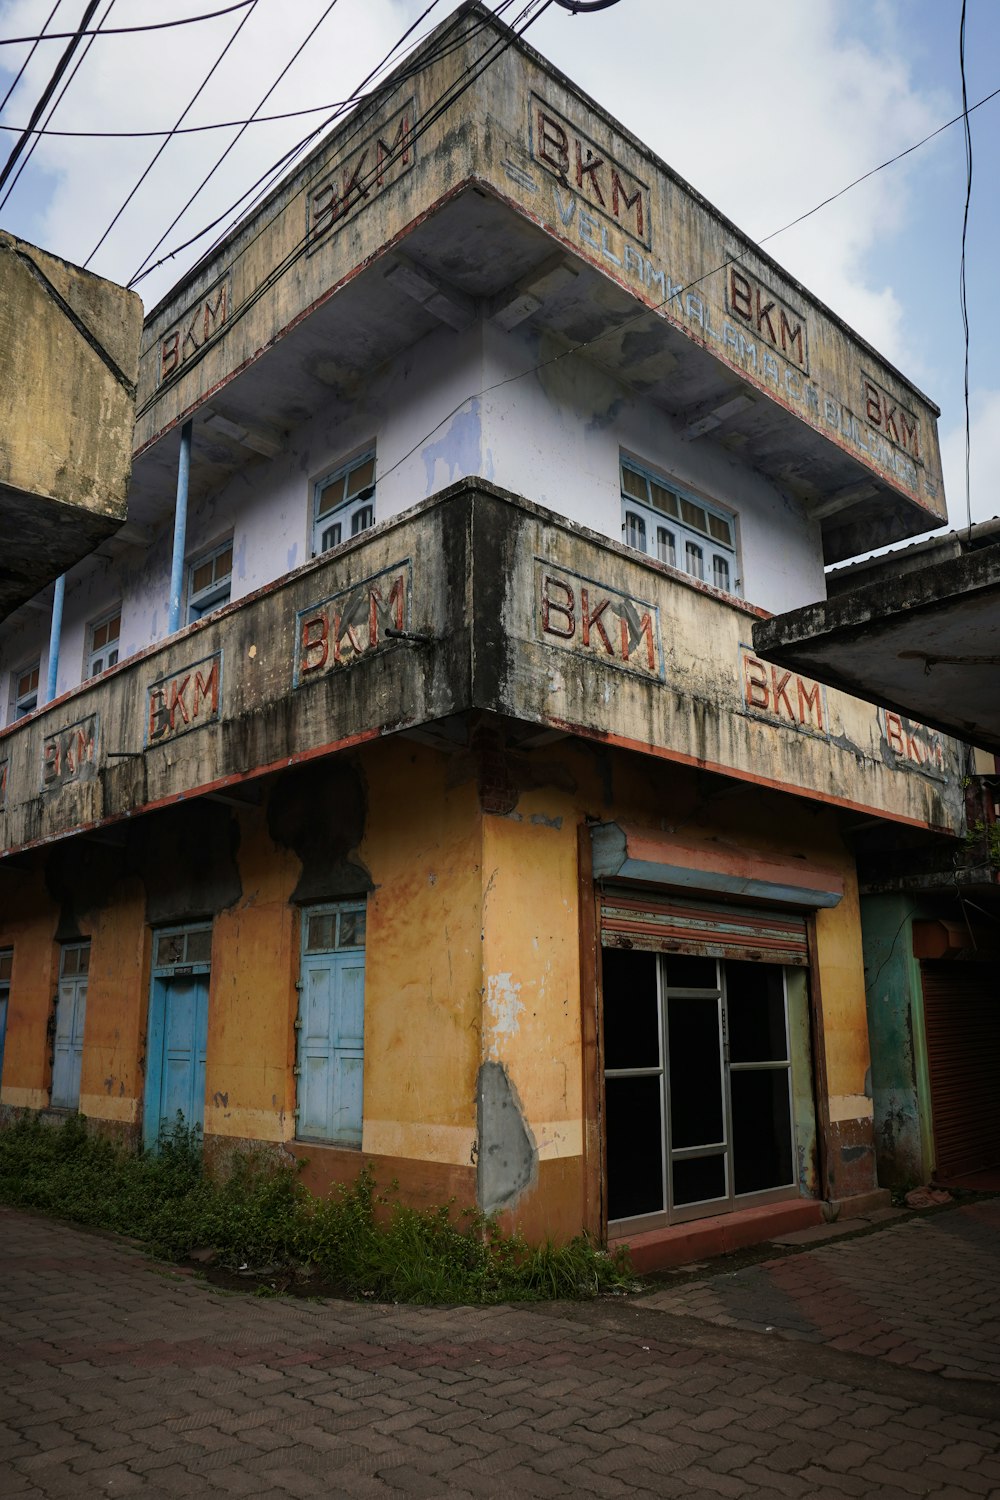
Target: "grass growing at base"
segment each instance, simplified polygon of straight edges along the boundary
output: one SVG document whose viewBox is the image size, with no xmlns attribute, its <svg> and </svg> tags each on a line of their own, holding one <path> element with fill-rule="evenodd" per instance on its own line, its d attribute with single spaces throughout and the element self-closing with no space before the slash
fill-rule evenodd
<svg viewBox="0 0 1000 1500">
<path fill-rule="evenodd" d="M 370 1169 L 323 1200 L 310 1195 L 293 1170 L 253 1156 L 235 1159 L 231 1174 L 222 1181 L 205 1172 L 199 1138 L 181 1129 L 162 1142 L 159 1152 L 139 1155 L 89 1131 L 80 1116 L 55 1126 L 24 1118 L 0 1132 L 0 1202 L 132 1236 L 158 1256 L 181 1261 L 201 1246 L 211 1248 L 220 1267 L 283 1272 L 334 1287 L 341 1295 L 420 1303 L 474 1303 L 590 1297 L 633 1290 L 636 1282 L 625 1254 L 608 1255 L 582 1236 L 567 1244 L 531 1246 L 477 1211 L 457 1211 L 450 1205 L 419 1211 L 377 1190 Z"/>
</svg>

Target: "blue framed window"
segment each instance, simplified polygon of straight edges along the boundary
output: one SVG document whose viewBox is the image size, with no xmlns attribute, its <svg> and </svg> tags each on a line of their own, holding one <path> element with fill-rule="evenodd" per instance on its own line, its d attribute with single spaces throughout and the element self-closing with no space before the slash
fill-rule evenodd
<svg viewBox="0 0 1000 1500">
<path fill-rule="evenodd" d="M 741 594 L 737 554 L 735 516 L 692 495 L 634 461 L 623 457 L 620 466 L 623 540 L 626 544 L 724 592 Z"/>
<path fill-rule="evenodd" d="M 375 521 L 375 448 L 371 449 L 327 474 L 314 485 L 312 527 L 312 554 L 318 555 L 372 527 Z"/>
<path fill-rule="evenodd" d="M 192 623 L 214 610 L 220 608 L 230 601 L 233 558 L 233 542 L 230 538 L 221 544 L 194 559 L 188 567 L 188 611 L 187 622 Z"/>
</svg>

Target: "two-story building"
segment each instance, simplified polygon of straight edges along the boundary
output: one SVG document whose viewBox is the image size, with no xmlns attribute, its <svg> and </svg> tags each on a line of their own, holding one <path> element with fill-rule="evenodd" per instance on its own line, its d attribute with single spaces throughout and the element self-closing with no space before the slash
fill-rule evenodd
<svg viewBox="0 0 1000 1500">
<path fill-rule="evenodd" d="M 477 1202 L 533 1235 L 630 1237 L 648 1264 L 695 1218 L 731 1243 L 819 1216 L 827 1202 L 875 1202 L 873 1109 L 854 841 L 858 830 L 901 825 L 955 835 L 963 820 L 958 751 L 949 739 L 758 658 L 750 641 L 754 619 L 823 597 L 824 564 L 932 526 L 945 516 L 934 406 L 590 98 L 475 4 L 462 7 L 147 317 L 127 525 L 68 574 L 55 698 L 32 707 L 19 685 L 48 666 L 44 593 L 0 627 L 1 738 L 0 981 L 10 988 L 0 1104 L 12 1110 L 72 1110 L 151 1145 L 181 1114 L 217 1156 L 254 1142 L 307 1160 L 306 1180 L 319 1190 L 370 1163 L 414 1203 Z"/>
</svg>

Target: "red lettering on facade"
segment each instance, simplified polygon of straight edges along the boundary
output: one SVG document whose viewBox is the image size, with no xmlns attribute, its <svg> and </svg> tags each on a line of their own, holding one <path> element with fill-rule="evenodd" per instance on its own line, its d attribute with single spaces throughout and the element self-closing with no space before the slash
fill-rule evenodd
<svg viewBox="0 0 1000 1500">
<path fill-rule="evenodd" d="M 543 582 L 542 597 L 542 628 L 545 633 L 564 639 L 571 639 L 575 633 L 575 597 L 573 589 L 563 580 L 546 575 Z M 552 596 L 552 588 L 564 591 L 562 601 Z M 553 614 L 563 617 L 564 625 L 555 625 L 552 621 Z"/>
<path fill-rule="evenodd" d="M 920 458 L 919 428 L 917 419 L 902 407 L 870 378 L 865 377 L 863 381 L 863 393 L 866 419 L 871 426 L 883 433 L 896 446 L 902 449 L 916 459 Z"/>
<path fill-rule="evenodd" d="M 208 699 L 210 703 L 210 713 L 214 715 L 218 712 L 219 704 L 219 662 L 216 658 L 206 680 L 200 668 L 196 673 L 193 695 L 192 718 L 198 718 L 201 703 Z"/>
<path fill-rule="evenodd" d="M 737 271 L 735 267 L 730 267 L 730 298 L 731 310 L 747 321 L 751 320 L 753 311 L 752 290 L 748 279 Z"/>
<path fill-rule="evenodd" d="M 795 358 L 798 365 L 803 365 L 805 361 L 803 332 L 801 322 L 797 323 L 793 330 L 783 307 L 780 311 L 780 339 L 783 352 L 790 357 Z"/>
<path fill-rule="evenodd" d="M 220 326 L 226 321 L 228 308 L 227 284 L 223 282 L 219 287 L 214 306 L 209 297 L 204 300 L 204 335 L 206 340 L 214 330 L 216 325 Z"/>
<path fill-rule="evenodd" d="M 776 305 L 773 299 L 764 304 L 762 300 L 762 295 L 760 289 L 756 289 L 756 327 L 758 333 L 764 333 L 764 325 L 765 321 L 768 329 L 766 335 L 772 345 L 777 345 L 778 340 L 773 323 L 770 316 Z"/>
<path fill-rule="evenodd" d="M 591 610 L 588 588 L 581 588 L 581 620 L 583 645 L 590 647 L 591 629 L 596 629 L 607 653 L 614 656 L 614 649 L 601 618 L 610 605 L 610 599 L 606 598 Z"/>
<path fill-rule="evenodd" d="M 747 655 L 744 659 L 744 672 L 746 687 L 746 701 L 748 706 L 766 710 L 770 703 L 767 668 L 761 661 Z"/>
<path fill-rule="evenodd" d="M 174 371 L 180 363 L 180 332 L 174 332 L 161 341 L 161 359 L 160 378 L 163 379 Z"/>
<path fill-rule="evenodd" d="M 410 160 L 410 116 L 404 112 L 392 143 L 388 144 L 379 136 L 376 146 L 376 184 L 380 189 L 384 184 L 384 170 L 386 162 L 394 160 L 397 154 L 400 165 L 408 167 Z"/>
<path fill-rule="evenodd" d="M 184 695 L 191 677 L 187 675 L 180 682 L 176 679 L 170 683 L 170 695 L 167 707 L 167 717 L 170 730 L 174 731 L 176 727 L 176 717 L 178 708 L 185 725 L 189 724 L 190 720 L 184 699 Z"/>
<path fill-rule="evenodd" d="M 787 716 L 791 719 L 796 718 L 788 693 L 787 688 L 792 676 L 791 672 L 784 672 L 779 680 L 778 669 L 772 665 L 771 671 L 773 712 L 780 717 L 783 704 L 787 712 Z"/>
<path fill-rule="evenodd" d="M 635 234 L 641 239 L 644 235 L 644 210 L 642 186 L 637 186 L 634 193 L 630 196 L 617 170 L 612 167 L 611 174 L 612 198 L 612 212 L 617 219 L 622 220 L 622 204 L 626 213 L 635 206 L 636 212 Z"/>
<path fill-rule="evenodd" d="M 538 159 L 549 167 L 559 176 L 566 177 L 569 170 L 569 144 L 566 132 L 558 122 L 540 110 L 538 114 Z"/>
<path fill-rule="evenodd" d="M 606 207 L 606 202 L 597 175 L 598 170 L 604 165 L 604 160 L 587 148 L 587 158 L 584 162 L 582 143 L 576 139 L 575 144 L 576 181 L 578 188 L 583 189 L 585 178 L 589 178 L 593 196 L 601 207 Z"/>
<path fill-rule="evenodd" d="M 328 657 L 328 623 L 325 615 L 317 615 L 303 622 L 301 633 L 301 664 L 300 669 L 303 674 L 322 668 L 326 664 Z"/>
<path fill-rule="evenodd" d="M 887 711 L 885 715 L 886 735 L 890 749 L 899 756 L 905 756 L 905 751 L 901 718 L 893 712 Z"/>
<path fill-rule="evenodd" d="M 809 721 L 817 730 L 824 730 L 823 718 L 822 700 L 819 683 L 813 682 L 808 688 L 803 678 L 796 677 L 798 706 L 798 717 L 800 724 L 804 725 Z M 809 713 L 807 719 L 807 709 Z"/>
</svg>

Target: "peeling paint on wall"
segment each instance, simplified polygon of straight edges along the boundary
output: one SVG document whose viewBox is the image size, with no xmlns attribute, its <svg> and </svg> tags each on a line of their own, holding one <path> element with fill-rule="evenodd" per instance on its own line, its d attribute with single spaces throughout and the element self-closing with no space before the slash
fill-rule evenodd
<svg viewBox="0 0 1000 1500">
<path fill-rule="evenodd" d="M 520 1031 L 519 1019 L 525 1008 L 519 996 L 522 985 L 514 980 L 510 972 L 488 975 L 486 1002 L 489 1019 L 489 1058 L 494 1061 L 498 1060 L 505 1041 Z"/>
</svg>

